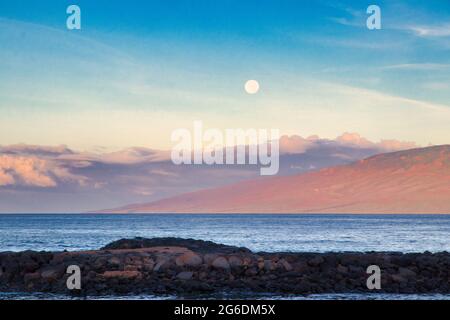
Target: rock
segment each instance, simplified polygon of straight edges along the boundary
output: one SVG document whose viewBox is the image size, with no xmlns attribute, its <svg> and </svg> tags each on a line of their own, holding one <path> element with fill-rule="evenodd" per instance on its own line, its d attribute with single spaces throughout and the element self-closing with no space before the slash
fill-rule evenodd
<svg viewBox="0 0 450 320">
<path fill-rule="evenodd" d="M 181 280 L 191 280 L 193 276 L 193 272 L 185 271 L 178 273 L 176 277 Z"/>
<path fill-rule="evenodd" d="M 25 263 L 22 267 L 24 271 L 30 273 L 36 271 L 38 268 L 39 270 L 39 264 L 33 261 L 32 261 Z"/>
<path fill-rule="evenodd" d="M 368 265 L 379 265 L 383 272 L 381 281 L 383 292 L 396 293 L 450 293 L 450 286 L 448 280 L 450 261 L 450 253 L 409 254 L 368 252 L 364 253 L 351 252 L 339 253 L 304 253 L 300 252 L 282 253 L 272 253 L 262 252 L 257 254 L 240 252 L 225 253 L 220 251 L 201 253 L 178 248 L 174 251 L 166 250 L 136 250 L 76 252 L 70 253 L 29 252 L 21 253 L 0 253 L 0 292 L 8 290 L 61 293 L 67 293 L 65 282 L 67 278 L 66 269 L 67 265 L 77 265 L 82 267 L 83 286 L 79 293 L 85 295 L 97 295 L 159 293 L 181 295 L 188 292 L 211 291 L 217 293 L 232 290 L 237 290 L 273 293 L 296 293 L 367 292 L 365 284 L 367 278 L 366 269 Z"/>
<path fill-rule="evenodd" d="M 124 271 L 139 271 L 141 268 L 139 266 L 135 265 L 127 265 L 124 267 Z"/>
<path fill-rule="evenodd" d="M 257 265 L 259 270 L 263 270 L 265 266 L 264 260 L 262 259 L 258 259 Z"/>
<path fill-rule="evenodd" d="M 208 266 L 211 266 L 213 262 L 218 256 L 218 254 L 205 254 L 204 257 L 205 264 Z"/>
<path fill-rule="evenodd" d="M 252 260 L 251 258 L 246 256 L 246 257 L 243 258 L 243 266 L 246 266 L 247 267 L 252 265 Z"/>
<path fill-rule="evenodd" d="M 306 293 L 310 293 L 311 289 L 311 285 L 307 282 L 301 281 L 303 282 L 298 283 L 295 288 L 295 291 L 299 293 L 306 294 Z"/>
<path fill-rule="evenodd" d="M 153 271 L 158 272 L 163 272 L 169 269 L 171 269 L 174 264 L 172 260 L 171 262 L 169 259 L 161 259 L 161 260 L 157 262 L 153 270 Z"/>
<path fill-rule="evenodd" d="M 61 268 L 45 268 L 45 269 L 41 271 L 41 277 L 46 280 L 49 281 L 56 281 L 60 279 L 63 273 L 62 271 L 61 273 Z"/>
<path fill-rule="evenodd" d="M 107 258 L 105 257 L 100 257 L 96 259 L 93 265 L 94 268 L 97 269 L 101 269 L 105 267 L 107 262 Z"/>
<path fill-rule="evenodd" d="M 248 253 L 252 252 L 246 248 L 230 246 L 216 243 L 209 241 L 169 237 L 165 238 L 154 238 L 150 239 L 138 237 L 133 239 L 120 239 L 109 244 L 102 248 L 102 250 L 125 249 L 147 248 L 154 247 L 184 247 L 194 252 L 203 253 L 215 253 L 230 254 L 238 252 Z"/>
<path fill-rule="evenodd" d="M 265 271 L 270 271 L 274 269 L 274 265 L 272 261 L 270 260 L 264 260 L 264 267 Z"/>
<path fill-rule="evenodd" d="M 395 282 L 400 283 L 408 281 L 405 278 L 398 274 L 394 274 L 392 275 L 391 276 L 392 280 Z"/>
<path fill-rule="evenodd" d="M 319 266 L 324 262 L 324 258 L 320 256 L 318 256 L 308 261 L 308 264 L 311 266 L 315 267 Z"/>
<path fill-rule="evenodd" d="M 27 283 L 31 281 L 36 280 L 41 278 L 41 274 L 38 272 L 34 272 L 32 273 L 28 273 L 24 275 L 24 282 Z"/>
<path fill-rule="evenodd" d="M 226 258 L 222 257 L 218 257 L 212 262 L 212 266 L 218 269 L 229 270 L 230 270 L 230 265 Z"/>
<path fill-rule="evenodd" d="M 186 266 L 195 267 L 199 266 L 203 263 L 203 259 L 198 255 L 193 252 L 188 252 L 176 258 L 176 265 L 181 266 Z"/>
<path fill-rule="evenodd" d="M 294 268 L 294 270 L 300 273 L 304 273 L 309 271 L 310 270 L 310 266 L 304 261 L 300 261 L 292 264 Z"/>
<path fill-rule="evenodd" d="M 105 278 L 115 278 L 130 279 L 141 278 L 142 276 L 141 272 L 137 271 L 106 271 L 101 275 Z"/>
<path fill-rule="evenodd" d="M 248 276 L 253 277 L 251 276 L 256 276 L 258 274 L 258 270 L 255 269 L 257 268 L 252 267 L 254 268 L 250 268 L 245 271 L 245 275 Z"/>
<path fill-rule="evenodd" d="M 243 260 L 238 257 L 234 256 L 232 256 L 228 258 L 228 262 L 229 262 L 231 268 L 238 268 L 243 266 Z"/>
<path fill-rule="evenodd" d="M 345 274 L 348 273 L 349 269 L 346 267 L 339 264 L 336 269 L 337 269 L 338 272 L 341 273 Z"/>
<path fill-rule="evenodd" d="M 122 262 L 121 261 L 118 257 L 111 257 L 111 258 L 107 260 L 107 262 L 110 266 L 114 267 L 118 267 L 120 266 Z"/>
<path fill-rule="evenodd" d="M 293 268 L 289 262 L 284 259 L 280 259 L 278 262 L 278 264 L 282 266 L 287 272 L 288 270 L 288 272 L 293 270 Z"/>
<path fill-rule="evenodd" d="M 365 275 L 367 270 L 360 266 L 356 266 L 352 265 L 348 267 L 350 273 L 356 277 L 360 276 L 361 275 Z"/>
<path fill-rule="evenodd" d="M 144 269 L 149 271 L 153 271 L 155 264 L 154 260 L 152 258 L 146 257 L 143 260 L 143 267 Z"/>
<path fill-rule="evenodd" d="M 129 255 L 125 257 L 125 259 L 124 263 L 128 265 L 132 265 L 141 266 L 142 264 L 142 260 L 139 256 Z"/>
<path fill-rule="evenodd" d="M 413 271 L 409 269 L 405 268 L 399 268 L 399 274 L 402 276 L 407 278 L 416 277 L 416 273 Z"/>
<path fill-rule="evenodd" d="M 153 271 L 158 272 L 161 268 L 161 266 L 166 262 L 164 261 L 160 261 L 159 263 L 158 261 L 154 267 Z"/>
</svg>

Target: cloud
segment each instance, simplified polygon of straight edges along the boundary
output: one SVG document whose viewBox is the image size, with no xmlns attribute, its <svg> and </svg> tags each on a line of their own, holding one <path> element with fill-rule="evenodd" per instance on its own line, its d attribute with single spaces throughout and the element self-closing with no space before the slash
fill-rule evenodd
<svg viewBox="0 0 450 320">
<path fill-rule="evenodd" d="M 166 161 L 170 159 L 170 152 L 166 151 L 157 151 L 152 149 L 144 148 L 139 148 L 135 147 L 116 152 L 104 154 L 99 157 L 100 161 L 105 163 L 126 164 L 133 164 L 142 163 L 157 162 Z"/>
<path fill-rule="evenodd" d="M 150 174 L 153 174 L 161 176 L 173 177 L 177 177 L 180 175 L 176 174 L 176 173 L 161 169 L 154 169 L 150 171 Z"/>
<path fill-rule="evenodd" d="M 0 186 L 12 185 L 15 184 L 15 180 L 12 174 L 5 172 L 7 171 L 2 169 L 4 168 L 1 168 L 0 171 Z"/>
<path fill-rule="evenodd" d="M 128 183 L 137 182 L 141 184 L 150 181 L 149 177 L 153 177 L 159 181 L 181 177 L 184 172 L 177 172 L 171 164 L 169 151 L 161 151 L 145 148 L 130 148 L 114 152 L 100 153 L 76 152 L 63 145 L 59 146 L 22 145 L 0 146 L 0 186 L 19 186 L 46 188 L 65 187 L 72 185 L 87 187 L 98 189 L 109 186 L 111 181 L 117 180 L 121 183 Z M 280 141 L 280 154 L 305 154 L 309 150 L 325 145 L 348 146 L 355 148 L 372 148 L 380 152 L 410 148 L 416 145 L 412 143 L 406 143 L 394 140 L 384 140 L 378 143 L 372 142 L 355 133 L 345 133 L 334 140 L 322 139 L 317 136 L 312 136 L 305 138 L 297 135 L 289 136 L 281 136 Z M 103 169 L 107 172 L 99 176 Z M 144 182 L 136 179 L 146 179 Z"/>
<path fill-rule="evenodd" d="M 411 31 L 416 35 L 420 37 L 450 37 L 450 25 L 448 22 L 447 24 L 435 25 L 422 25 L 410 26 L 406 27 L 406 29 Z"/>
<path fill-rule="evenodd" d="M 0 146 L 0 153 L 7 154 L 33 155 L 52 156 L 66 154 L 72 154 L 73 152 L 64 145 L 56 146 L 41 146 L 35 145 L 19 144 L 15 144 L 17 145 Z"/>
<path fill-rule="evenodd" d="M 108 183 L 91 181 L 91 179 L 83 175 L 73 173 L 91 167 L 94 169 L 96 164 L 110 165 L 132 165 L 168 161 L 170 158 L 170 152 L 157 151 L 146 148 L 131 148 L 115 152 L 99 154 L 84 152 L 75 152 L 64 145 L 58 146 L 40 146 L 36 145 L 16 144 L 18 145 L 0 146 L 0 187 L 10 186 L 19 187 L 53 188 L 61 187 L 73 184 L 77 186 L 92 186 L 96 188 L 102 187 Z M 157 171 L 154 173 L 162 175 L 164 171 Z M 168 171 L 166 175 L 171 174 Z"/>
<path fill-rule="evenodd" d="M 365 27 L 365 23 L 364 25 L 361 21 L 355 21 L 354 19 L 342 17 L 332 17 L 328 19 L 340 25 L 355 27 Z"/>
<path fill-rule="evenodd" d="M 294 154 L 303 153 L 315 146 L 316 137 L 306 138 L 306 139 L 300 136 L 294 135 L 289 137 L 285 135 L 281 137 L 279 142 L 280 152 L 286 154 Z"/>
<path fill-rule="evenodd" d="M 416 143 L 412 142 L 407 142 L 395 140 L 382 140 L 379 142 L 372 142 L 356 133 L 344 133 L 344 134 L 336 138 L 336 142 L 345 145 L 351 145 L 362 148 L 373 148 L 377 149 L 381 152 L 387 152 L 403 150 L 414 148 L 418 147 Z"/>
<path fill-rule="evenodd" d="M 385 66 L 380 69 L 391 70 L 409 70 L 428 71 L 434 71 L 445 70 L 450 68 L 450 64 L 427 63 L 426 63 L 412 63 L 408 64 L 401 64 Z"/>
<path fill-rule="evenodd" d="M 170 160 L 170 151 L 162 151 L 146 148 L 133 147 L 135 148 L 129 148 L 118 151 L 106 153 L 92 153 L 86 152 L 78 153 L 62 154 L 58 156 L 58 160 L 65 161 L 68 165 L 81 168 L 90 166 L 94 163 L 125 165 L 162 162 Z"/>
<path fill-rule="evenodd" d="M 346 132 L 335 139 L 324 139 L 317 136 L 312 136 L 305 138 L 297 135 L 289 136 L 282 136 L 280 139 L 280 154 L 302 154 L 314 148 L 318 148 L 325 145 L 331 148 L 334 146 L 351 147 L 357 149 L 369 149 L 379 153 L 404 150 L 418 147 L 417 143 L 394 140 L 381 140 L 378 142 L 373 142 L 363 137 L 359 134 Z"/>
<path fill-rule="evenodd" d="M 4 155 L 0 157 L 0 186 L 17 185 L 21 186 L 44 187 L 46 188 L 51 187 L 56 187 L 57 185 L 56 181 L 52 178 L 52 166 L 45 160 L 32 157 L 12 156 Z"/>
<path fill-rule="evenodd" d="M 116 207 L 130 203 L 152 201 L 199 189 L 215 187 L 238 182 L 243 180 L 259 178 L 259 169 L 258 165 L 248 166 L 203 166 L 175 165 L 171 162 L 168 151 L 161 151 L 145 148 L 130 148 L 113 152 L 93 153 L 76 151 L 64 146 L 12 145 L 14 146 L 0 146 L 0 212 L 81 212 L 110 207 Z M 280 175 L 291 175 L 356 161 L 381 152 L 397 150 L 414 147 L 416 145 L 393 140 L 384 140 L 377 142 L 372 142 L 355 133 L 346 133 L 334 139 L 326 139 L 315 136 L 304 138 L 298 135 L 280 137 Z"/>
<path fill-rule="evenodd" d="M 450 106 L 448 105 L 441 104 L 424 101 L 398 96 L 387 94 L 373 90 L 361 88 L 342 85 L 331 85 L 329 90 L 333 90 L 337 93 L 362 98 L 367 101 L 376 102 L 380 104 L 392 105 L 396 105 L 411 106 L 432 111 L 444 112 L 448 114 L 450 113 Z"/>
<path fill-rule="evenodd" d="M 72 173 L 70 168 L 76 168 L 81 166 L 76 162 L 69 164 L 61 160 L 64 156 L 76 154 L 65 145 L 57 146 L 40 146 L 36 145 L 16 144 L 18 145 L 0 146 L 0 186 L 30 187 L 45 188 L 54 188 L 63 183 L 74 183 L 78 185 L 85 185 L 88 180 L 86 177 Z"/>
</svg>

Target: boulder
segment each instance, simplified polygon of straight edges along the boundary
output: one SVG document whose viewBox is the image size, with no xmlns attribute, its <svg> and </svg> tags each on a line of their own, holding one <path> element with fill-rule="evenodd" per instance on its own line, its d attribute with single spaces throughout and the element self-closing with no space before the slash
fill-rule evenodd
<svg viewBox="0 0 450 320">
<path fill-rule="evenodd" d="M 264 260 L 261 258 L 259 259 L 258 260 L 257 265 L 259 270 L 263 270 L 265 266 Z"/>
<path fill-rule="evenodd" d="M 132 279 L 141 278 L 142 276 L 141 272 L 135 271 L 105 271 L 102 275 L 103 277 L 109 279 L 109 278 L 113 278 Z"/>
<path fill-rule="evenodd" d="M 416 277 L 417 274 L 413 271 L 409 269 L 405 268 L 399 268 L 399 274 L 403 277 L 409 278 Z"/>
<path fill-rule="evenodd" d="M 186 266 L 195 267 L 199 266 L 203 263 L 203 259 L 200 256 L 193 252 L 187 252 L 176 258 L 175 263 L 176 261 L 176 265 L 181 266 Z"/>
<path fill-rule="evenodd" d="M 231 268 L 238 268 L 243 266 L 243 260 L 240 258 L 236 256 L 232 256 L 228 258 L 228 262 L 229 262 Z"/>
<path fill-rule="evenodd" d="M 34 272 L 32 273 L 28 273 L 24 275 L 24 282 L 27 283 L 31 281 L 36 280 L 41 278 L 41 274 L 38 272 Z"/>
<path fill-rule="evenodd" d="M 143 258 L 143 269 L 150 271 L 152 271 L 154 269 L 155 263 L 153 259 L 148 257 L 144 257 L 146 258 Z"/>
<path fill-rule="evenodd" d="M 407 282 L 407 280 L 402 276 L 398 274 L 393 274 L 392 276 L 391 274 L 391 279 L 395 282 L 400 283 Z"/>
<path fill-rule="evenodd" d="M 125 271 L 139 271 L 141 268 L 139 266 L 135 265 L 125 265 L 124 270 Z"/>
<path fill-rule="evenodd" d="M 338 272 L 344 274 L 348 273 L 349 269 L 346 267 L 339 264 L 336 269 L 337 269 Z"/>
<path fill-rule="evenodd" d="M 29 261 L 22 265 L 22 269 L 26 272 L 30 273 L 35 271 L 40 268 L 39 264 L 33 261 Z"/>
<path fill-rule="evenodd" d="M 274 263 L 270 260 L 264 260 L 264 269 L 265 271 L 269 271 L 274 270 Z"/>
<path fill-rule="evenodd" d="M 172 268 L 175 264 L 171 260 L 167 259 L 160 259 L 156 264 L 153 270 L 153 271 L 158 272 L 163 272 Z"/>
<path fill-rule="evenodd" d="M 287 271 L 292 271 L 293 269 L 293 268 L 289 262 L 284 259 L 280 259 L 278 262 L 278 265 L 280 265 Z"/>
<path fill-rule="evenodd" d="M 212 265 L 214 268 L 226 270 L 230 270 L 230 265 L 227 259 L 223 257 L 217 257 L 212 263 Z"/>
<path fill-rule="evenodd" d="M 193 276 L 193 272 L 185 271 L 178 273 L 176 277 L 181 280 L 191 280 Z"/>
<path fill-rule="evenodd" d="M 183 247 L 195 252 L 204 254 L 207 253 L 213 253 L 230 254 L 239 252 L 248 253 L 252 252 L 249 249 L 245 248 L 219 244 L 209 241 L 191 239 L 175 238 L 170 237 L 168 238 L 154 238 L 150 239 L 138 237 L 133 239 L 120 239 L 109 244 L 102 248 L 102 250 L 125 249 L 150 248 L 153 247 Z"/>
<path fill-rule="evenodd" d="M 132 265 L 141 266 L 143 262 L 142 261 L 141 257 L 132 255 L 129 255 L 125 257 L 125 264 Z"/>
<path fill-rule="evenodd" d="M 258 270 L 254 267 L 252 267 L 250 268 L 245 271 L 245 275 L 251 277 L 256 276 L 258 274 Z"/>
<path fill-rule="evenodd" d="M 49 281 L 56 281 L 60 279 L 62 277 L 63 273 L 62 269 L 60 267 L 56 268 L 48 267 L 50 268 L 46 268 L 41 271 L 41 277 L 46 280 Z"/>
<path fill-rule="evenodd" d="M 218 256 L 218 254 L 205 254 L 204 257 L 204 261 L 206 265 L 211 266 L 213 262 Z"/>
<path fill-rule="evenodd" d="M 308 263 L 310 266 L 317 267 L 321 265 L 323 262 L 324 264 L 324 258 L 320 256 L 316 256 L 316 257 L 308 261 Z"/>
<path fill-rule="evenodd" d="M 117 267 L 121 266 L 122 262 L 121 262 L 120 258 L 114 256 L 107 260 L 108 265 L 112 266 L 113 267 Z"/>
</svg>

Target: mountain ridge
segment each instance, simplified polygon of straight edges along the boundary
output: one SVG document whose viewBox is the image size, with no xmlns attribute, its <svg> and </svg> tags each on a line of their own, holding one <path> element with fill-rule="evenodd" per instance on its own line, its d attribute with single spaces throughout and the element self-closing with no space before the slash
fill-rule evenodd
<svg viewBox="0 0 450 320">
<path fill-rule="evenodd" d="M 196 191 L 144 204 L 134 204 L 119 208 L 99 212 L 118 213 L 364 213 L 450 213 L 450 145 L 442 145 L 380 154 L 345 165 L 336 166 L 297 175 L 274 177 L 246 181 L 221 187 Z"/>
</svg>

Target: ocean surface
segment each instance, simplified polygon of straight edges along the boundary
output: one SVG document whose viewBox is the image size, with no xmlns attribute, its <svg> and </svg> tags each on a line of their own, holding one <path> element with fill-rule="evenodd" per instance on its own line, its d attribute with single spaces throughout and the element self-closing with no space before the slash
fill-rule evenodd
<svg viewBox="0 0 450 320">
<path fill-rule="evenodd" d="M 146 237 L 181 237 L 215 241 L 219 243 L 246 247 L 254 251 L 264 251 L 268 252 L 283 251 L 321 252 L 338 251 L 368 251 L 429 252 L 450 251 L 450 215 L 92 215 L 34 214 L 32 215 L 0 215 L 0 251 L 44 250 L 51 251 L 96 249 L 121 238 Z M 427 295 L 357 294 L 325 294 L 306 296 L 291 296 L 255 295 L 251 293 L 247 296 L 234 297 L 225 295 L 216 298 L 288 299 L 349 300 L 373 299 L 406 300 L 416 299 L 450 300 L 450 295 L 431 294 Z M 0 292 L 0 300 L 7 299 L 74 299 L 70 296 L 36 293 L 16 293 Z M 142 295 L 143 296 L 124 296 L 86 297 L 90 299 L 171 299 L 183 297 Z M 203 297 L 208 300 L 214 297 Z"/>
<path fill-rule="evenodd" d="M 243 246 L 255 251 L 292 251 L 315 252 L 340 251 L 397 251 L 401 252 L 450 251 L 450 215 L 90 215 L 84 214 L 74 215 L 34 214 L 32 215 L 0 215 L 0 251 L 45 250 L 51 251 L 96 249 L 121 238 L 146 237 L 178 237 L 208 240 L 230 245 Z"/>
</svg>

